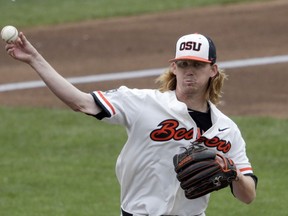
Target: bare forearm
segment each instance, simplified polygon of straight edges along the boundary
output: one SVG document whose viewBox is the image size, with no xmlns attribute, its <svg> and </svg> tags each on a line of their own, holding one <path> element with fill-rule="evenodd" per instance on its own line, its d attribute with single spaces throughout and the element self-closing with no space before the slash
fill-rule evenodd
<svg viewBox="0 0 288 216">
<path fill-rule="evenodd" d="M 51 91 L 60 99 L 71 108 L 76 111 L 78 111 L 93 115 L 98 114 L 101 110 L 95 103 L 92 95 L 83 92 L 78 89 L 70 83 L 55 70 L 42 56 L 32 45 L 26 38 L 22 32 L 20 32 L 19 36 L 14 43 L 6 44 L 5 48 L 8 54 L 15 59 L 26 63 L 30 65 L 38 74 L 46 84 Z"/>
<path fill-rule="evenodd" d="M 97 114 L 99 111 L 96 106 L 92 106 L 95 104 L 91 95 L 83 92 L 78 89 L 70 83 L 55 70 L 38 52 L 34 57 L 29 63 L 31 67 L 35 70 L 48 87 L 55 95 L 72 109 L 76 111 L 79 111 L 91 114 Z"/>
<path fill-rule="evenodd" d="M 233 181 L 233 192 L 236 198 L 243 202 L 247 204 L 251 203 L 256 197 L 256 192 L 255 183 L 253 179 L 249 176 L 245 176 L 239 172 L 238 173 L 238 179 L 237 181 Z"/>
<path fill-rule="evenodd" d="M 73 105 L 74 101 L 77 96 L 77 94 L 80 94 L 77 89 L 64 79 L 61 75 L 57 73 L 51 65 L 39 54 L 38 53 L 36 57 L 35 58 L 31 60 L 30 65 L 38 74 L 45 83 L 50 90 L 60 99 L 69 106 L 74 109 Z"/>
</svg>

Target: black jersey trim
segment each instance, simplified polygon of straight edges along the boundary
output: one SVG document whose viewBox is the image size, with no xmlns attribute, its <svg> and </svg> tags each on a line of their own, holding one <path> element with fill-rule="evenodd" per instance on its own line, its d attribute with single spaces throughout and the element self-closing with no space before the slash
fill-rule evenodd
<svg viewBox="0 0 288 216">
<path fill-rule="evenodd" d="M 102 110 L 102 111 L 95 115 L 92 115 L 95 117 L 100 120 L 101 120 L 106 117 L 108 117 L 108 118 L 112 116 L 108 109 L 104 106 L 106 105 L 103 105 L 96 95 L 94 94 L 96 93 L 91 93 L 92 96 L 95 102 Z"/>
</svg>

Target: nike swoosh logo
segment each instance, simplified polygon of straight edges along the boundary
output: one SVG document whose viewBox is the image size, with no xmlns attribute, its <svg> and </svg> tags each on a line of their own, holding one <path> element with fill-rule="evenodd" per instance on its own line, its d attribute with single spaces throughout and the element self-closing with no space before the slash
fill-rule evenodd
<svg viewBox="0 0 288 216">
<path fill-rule="evenodd" d="M 225 131 L 226 130 L 230 128 L 228 127 L 224 128 L 218 128 L 218 131 L 221 132 Z"/>
</svg>

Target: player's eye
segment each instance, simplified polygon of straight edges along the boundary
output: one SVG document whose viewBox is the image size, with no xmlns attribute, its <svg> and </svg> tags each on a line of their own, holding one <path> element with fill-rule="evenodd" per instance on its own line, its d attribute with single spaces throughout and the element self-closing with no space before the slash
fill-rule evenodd
<svg viewBox="0 0 288 216">
<path fill-rule="evenodd" d="M 192 61 L 186 60 L 188 61 L 177 61 L 176 64 L 179 68 L 183 69 L 187 69 L 191 67 L 195 68 L 199 68 L 204 67 L 207 63 L 202 62 L 198 61 Z"/>
<path fill-rule="evenodd" d="M 192 66 L 193 65 L 192 61 L 177 61 L 176 64 L 178 67 L 184 69 Z"/>
</svg>

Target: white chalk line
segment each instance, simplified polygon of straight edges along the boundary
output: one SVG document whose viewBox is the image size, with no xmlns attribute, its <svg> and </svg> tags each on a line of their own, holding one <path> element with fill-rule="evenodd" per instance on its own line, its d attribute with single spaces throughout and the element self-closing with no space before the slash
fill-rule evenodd
<svg viewBox="0 0 288 216">
<path fill-rule="evenodd" d="M 70 77 L 66 78 L 70 83 L 74 84 L 78 84 L 98 82 L 127 79 L 140 78 L 147 77 L 158 76 L 164 72 L 168 68 L 159 68 L 157 69 L 139 70 L 135 71 L 119 72 L 113 73 L 92 75 L 88 76 Z M 253 66 L 262 65 L 281 63 L 288 62 L 288 55 L 279 55 L 281 56 L 276 56 L 257 58 L 245 59 L 219 62 L 218 64 L 220 68 L 226 69 L 233 68 L 237 68 Z M 0 86 L 0 92 L 6 92 L 10 91 L 28 89 L 44 87 L 46 86 L 43 81 L 39 80 L 40 81 L 33 81 L 21 82 L 2 84 Z"/>
</svg>

